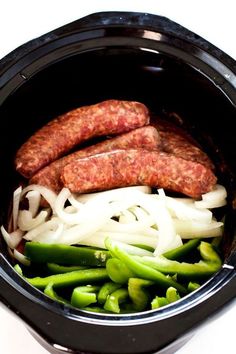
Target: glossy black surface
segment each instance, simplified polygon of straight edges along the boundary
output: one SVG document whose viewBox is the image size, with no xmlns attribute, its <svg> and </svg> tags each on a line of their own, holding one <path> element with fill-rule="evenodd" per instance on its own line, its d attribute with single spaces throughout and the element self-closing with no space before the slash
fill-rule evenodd
<svg viewBox="0 0 236 354">
<path fill-rule="evenodd" d="M 152 353 L 159 351 L 176 340 L 226 303 L 236 295 L 235 256 L 235 216 L 234 205 L 236 162 L 235 137 L 236 102 L 236 66 L 232 59 L 199 37 L 167 19 L 147 14 L 125 13 L 101 13 L 92 15 L 54 31 L 19 48 L 0 62 L 0 116 L 5 125 L 0 134 L 0 160 L 5 172 L 1 176 L 0 202 L 1 214 L 1 222 L 6 220 L 9 201 L 14 187 L 18 181 L 12 162 L 16 150 L 25 139 L 40 126 L 57 115 L 78 106 L 112 98 L 143 101 L 150 109 L 154 120 L 156 115 L 162 115 L 168 118 L 175 117 L 171 112 L 177 113 L 182 119 L 174 122 L 185 127 L 204 147 L 216 164 L 219 181 L 227 187 L 229 196 L 224 244 L 225 263 L 221 271 L 196 292 L 182 300 L 163 309 L 131 315 L 113 316 L 87 313 L 69 308 L 54 302 L 26 283 L 11 267 L 5 245 L 0 240 L 0 300 L 17 313 L 44 342 L 48 343 L 51 351 L 63 351 L 63 347 L 77 353 L 105 353 L 109 354 Z M 173 352 L 173 348 L 169 348 L 169 353 Z"/>
</svg>

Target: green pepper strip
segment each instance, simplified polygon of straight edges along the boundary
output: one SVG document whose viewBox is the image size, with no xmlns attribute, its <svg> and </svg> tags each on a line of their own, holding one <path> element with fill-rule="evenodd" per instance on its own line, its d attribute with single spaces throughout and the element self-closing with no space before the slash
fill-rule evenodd
<svg viewBox="0 0 236 354">
<path fill-rule="evenodd" d="M 175 287 L 180 293 L 187 293 L 187 289 L 183 286 L 179 284 L 172 279 L 168 278 L 163 274 L 159 271 L 153 268 L 142 263 L 142 257 L 134 256 L 129 255 L 123 250 L 118 247 L 116 243 L 111 240 L 112 239 L 106 238 L 105 243 L 106 247 L 118 258 L 125 263 L 128 268 L 134 273 L 136 277 L 154 281 L 164 288 L 171 286 Z"/>
<path fill-rule="evenodd" d="M 44 289 L 49 283 L 53 283 L 55 287 L 63 287 L 76 285 L 93 282 L 97 282 L 102 281 L 108 279 L 108 275 L 105 268 L 92 268 L 90 269 L 80 270 L 62 274 L 51 275 L 47 277 L 42 278 L 44 277 L 26 278 L 26 279 L 30 284 L 40 289 Z"/>
<path fill-rule="evenodd" d="M 220 258 L 211 245 L 211 244 L 202 241 L 199 248 L 202 259 L 198 263 L 190 264 L 192 263 L 179 262 L 167 259 L 163 256 L 150 257 L 146 256 L 142 257 L 135 256 L 135 259 L 140 262 L 147 266 L 151 267 L 156 270 L 165 274 L 176 274 L 193 279 L 197 278 L 201 278 L 208 277 L 217 272 L 220 268 L 222 263 Z"/>
<path fill-rule="evenodd" d="M 176 289 L 173 287 L 169 287 L 166 292 L 166 298 L 169 303 L 175 302 L 176 301 L 180 299 L 180 298 L 179 294 L 178 294 Z"/>
<path fill-rule="evenodd" d="M 97 295 L 96 293 L 100 290 L 100 286 L 97 286 L 88 285 L 84 286 L 81 286 L 77 287 L 73 290 L 71 298 L 71 302 L 72 306 L 79 308 L 83 308 L 90 305 L 90 304 L 98 302 L 97 301 Z"/>
<path fill-rule="evenodd" d="M 52 274 L 56 274 L 67 273 L 73 271 L 85 269 L 89 268 L 88 267 L 82 266 L 65 266 L 59 265 L 55 263 L 47 263 L 47 268 L 50 272 Z"/>
<path fill-rule="evenodd" d="M 200 243 L 200 239 L 192 239 L 190 240 L 181 246 L 167 252 L 163 254 L 164 257 L 171 260 L 177 260 L 187 255 L 188 254 L 197 247 Z"/>
<path fill-rule="evenodd" d="M 151 304 L 151 308 L 154 309 L 155 309 L 168 305 L 169 303 L 165 297 L 160 297 L 156 296 L 152 301 Z"/>
<path fill-rule="evenodd" d="M 26 242 L 24 255 L 29 258 L 32 262 L 39 263 L 55 263 L 64 265 L 95 266 L 105 266 L 107 260 L 110 256 L 109 252 L 105 250 L 101 250 L 85 247 L 79 247 L 60 244 L 46 244 L 35 242 Z"/>
<path fill-rule="evenodd" d="M 135 273 L 129 268 L 127 266 L 124 262 L 117 258 L 112 258 L 107 261 L 106 266 L 107 272 L 111 280 L 116 283 L 123 284 L 127 284 L 130 277 L 134 277 L 135 275 Z"/>
<path fill-rule="evenodd" d="M 16 264 L 14 267 L 15 271 L 20 275 L 23 276 L 23 273 L 21 267 L 20 268 L 19 264 Z"/>
<path fill-rule="evenodd" d="M 200 287 L 200 284 L 196 283 L 197 282 L 192 282 L 190 281 L 188 285 L 188 288 L 189 292 L 192 292 L 196 290 Z"/>
<path fill-rule="evenodd" d="M 175 302 L 180 299 L 180 297 L 177 291 L 174 287 L 169 287 L 166 292 L 166 297 L 161 297 L 157 296 L 153 299 L 151 303 L 151 307 L 152 309 L 156 309 L 167 305 L 171 303 Z"/>
<path fill-rule="evenodd" d="M 104 307 L 105 310 L 110 311 L 114 313 L 120 313 L 120 307 L 119 305 L 127 300 L 129 295 L 128 292 L 128 290 L 124 288 L 120 288 L 112 293 L 108 296 L 106 301 Z"/>
<path fill-rule="evenodd" d="M 150 295 L 146 289 L 143 289 L 150 286 L 154 284 L 154 282 L 149 280 L 137 278 L 130 278 L 128 282 L 128 290 L 129 296 L 133 303 L 134 309 L 138 311 L 143 311 L 147 306 L 150 300 Z"/>
<path fill-rule="evenodd" d="M 46 287 L 44 291 L 45 294 L 54 300 L 61 303 L 65 304 L 70 305 L 70 302 L 65 299 L 61 297 L 54 291 L 53 287 L 53 283 L 49 283 Z"/>
<path fill-rule="evenodd" d="M 117 283 L 111 282 L 106 282 L 101 288 L 98 294 L 97 299 L 99 304 L 104 305 L 107 299 L 108 295 L 109 295 L 116 290 L 118 290 L 122 285 Z"/>
</svg>

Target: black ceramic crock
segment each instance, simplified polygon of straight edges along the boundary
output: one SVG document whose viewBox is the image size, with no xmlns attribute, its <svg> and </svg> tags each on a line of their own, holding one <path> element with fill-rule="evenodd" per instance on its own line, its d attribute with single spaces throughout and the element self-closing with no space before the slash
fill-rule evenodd
<svg viewBox="0 0 236 354">
<path fill-rule="evenodd" d="M 220 271 L 198 290 L 176 303 L 159 310 L 121 316 L 87 313 L 56 303 L 29 285 L 13 269 L 4 242 L 0 240 L 0 300 L 23 320 L 35 336 L 51 352 L 120 354 L 139 353 L 173 353 L 186 338 L 188 332 L 236 296 L 235 210 L 235 182 L 236 164 L 235 133 L 236 111 L 236 62 L 206 41 L 175 23 L 165 18 L 144 13 L 104 12 L 88 16 L 51 32 L 20 47 L 0 61 L 0 115 L 1 119 L 0 142 L 0 157 L 1 169 L 0 202 L 1 223 L 6 221 L 8 208 L 12 192 L 18 182 L 18 175 L 14 172 L 13 161 L 16 150 L 36 129 L 57 115 L 73 108 L 111 98 L 141 101 L 149 107 L 154 117 L 159 114 L 174 118 L 176 124 L 183 125 L 205 149 L 216 164 L 219 182 L 225 185 L 229 196 L 226 210 L 225 231 L 223 245 L 224 263 Z"/>
</svg>

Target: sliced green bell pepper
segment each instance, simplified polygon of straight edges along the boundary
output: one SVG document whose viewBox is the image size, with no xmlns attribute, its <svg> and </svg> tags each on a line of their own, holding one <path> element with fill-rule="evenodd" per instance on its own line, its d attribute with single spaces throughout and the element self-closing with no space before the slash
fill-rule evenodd
<svg viewBox="0 0 236 354">
<path fill-rule="evenodd" d="M 196 283 L 197 282 L 192 282 L 190 281 L 188 285 L 188 288 L 189 292 L 192 292 L 196 290 L 200 287 L 200 284 Z"/>
<path fill-rule="evenodd" d="M 64 244 L 46 244 L 35 242 L 26 242 L 24 254 L 28 258 L 33 262 L 38 263 L 54 263 L 62 265 L 91 266 L 105 266 L 106 262 L 110 257 L 109 251 L 105 250 L 100 250 L 93 248 L 89 247 L 62 245 Z"/>
<path fill-rule="evenodd" d="M 202 241 L 199 246 L 200 254 L 202 258 L 199 262 L 194 264 L 170 260 L 161 255 L 154 257 L 142 256 L 144 257 L 135 256 L 135 259 L 140 262 L 147 266 L 149 266 L 156 270 L 165 274 L 177 274 L 190 279 L 203 278 L 208 277 L 212 275 L 217 272 L 220 268 L 222 263 L 220 257 L 215 251 L 210 243 L 204 242 Z"/>
<path fill-rule="evenodd" d="M 134 256 L 130 255 L 120 248 L 118 247 L 119 243 L 108 238 L 105 241 L 106 247 L 110 250 L 112 254 L 123 262 L 135 275 L 137 277 L 144 279 L 151 280 L 158 284 L 163 288 L 167 288 L 171 286 L 175 287 L 180 293 L 187 293 L 187 289 L 183 286 L 170 278 L 168 278 L 163 274 L 159 271 L 145 264 L 143 264 L 142 259 L 144 257 Z"/>
<path fill-rule="evenodd" d="M 179 294 L 178 294 L 176 289 L 173 287 L 169 287 L 166 292 L 166 298 L 169 303 L 175 302 L 176 301 L 180 299 L 180 298 Z"/>
<path fill-rule="evenodd" d="M 70 302 L 65 299 L 61 297 L 54 291 L 53 287 L 53 283 L 49 283 L 44 290 L 44 293 L 51 298 L 56 301 L 64 304 L 70 305 Z"/>
<path fill-rule="evenodd" d="M 98 282 L 109 279 L 107 272 L 105 268 L 92 268 L 90 269 L 80 270 L 67 273 L 52 275 L 45 277 L 26 278 L 27 281 L 32 285 L 40 289 L 44 289 L 49 283 L 53 283 L 55 287 L 64 287 L 82 284 L 87 284 L 93 282 Z"/>
<path fill-rule="evenodd" d="M 73 271 L 87 269 L 90 267 L 86 266 L 64 266 L 54 263 L 47 263 L 47 268 L 51 274 L 56 274 L 67 273 Z"/>
<path fill-rule="evenodd" d="M 163 256 L 168 259 L 173 260 L 177 260 L 182 258 L 188 254 L 197 247 L 200 243 L 200 239 L 191 239 L 181 246 L 178 247 L 174 249 L 164 253 Z"/>
<path fill-rule="evenodd" d="M 121 288 L 122 285 L 117 283 L 115 283 L 111 281 L 104 284 L 101 288 L 98 294 L 98 295 L 97 299 L 99 304 L 104 305 L 107 299 L 108 295 L 109 295 L 120 288 Z"/>
<path fill-rule="evenodd" d="M 97 286 L 87 285 L 85 286 L 80 286 L 75 288 L 72 293 L 71 300 L 71 305 L 78 308 L 83 308 L 97 302 L 97 294 L 100 289 L 100 286 Z"/>
<path fill-rule="evenodd" d="M 157 296 L 152 300 L 151 304 L 151 308 L 153 309 L 157 309 L 164 306 L 168 305 L 169 303 L 166 298 L 167 297 L 161 297 Z"/>
<path fill-rule="evenodd" d="M 145 288 L 150 286 L 154 284 L 154 282 L 149 280 L 137 278 L 130 278 L 128 282 L 128 290 L 129 296 L 133 303 L 133 306 L 136 311 L 142 311 L 147 308 L 148 304 L 150 300 L 150 295 L 148 291 Z"/>
<path fill-rule="evenodd" d="M 116 283 L 123 284 L 127 284 L 130 277 L 134 277 L 136 275 L 135 274 L 124 262 L 117 258 L 112 258 L 107 261 L 106 266 L 107 272 L 111 280 Z"/>
<path fill-rule="evenodd" d="M 111 312 L 116 313 L 120 313 L 120 304 L 126 301 L 128 298 L 129 297 L 128 290 L 124 288 L 120 288 L 112 293 L 108 296 L 106 301 L 104 305 L 104 309 Z"/>
</svg>

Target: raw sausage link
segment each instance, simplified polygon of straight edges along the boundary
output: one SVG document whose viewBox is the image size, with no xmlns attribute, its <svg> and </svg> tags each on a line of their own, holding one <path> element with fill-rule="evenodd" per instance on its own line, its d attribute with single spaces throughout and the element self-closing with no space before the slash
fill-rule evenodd
<svg viewBox="0 0 236 354">
<path fill-rule="evenodd" d="M 197 162 L 213 170 L 215 169 L 214 165 L 210 159 L 205 152 L 201 150 L 201 149 L 190 135 L 180 128 L 170 123 L 160 119 L 156 119 L 156 120 L 153 124 L 159 132 L 162 142 L 162 150 L 168 153 L 171 153 L 177 156 L 184 158 L 184 159 Z"/>
<path fill-rule="evenodd" d="M 157 131 L 154 127 L 150 126 L 146 126 L 139 128 L 135 129 L 130 132 L 122 134 L 116 137 L 108 139 L 99 143 L 77 151 L 53 162 L 49 165 L 45 167 L 33 176 L 29 182 L 31 184 L 37 184 L 45 186 L 49 188 L 57 193 L 61 190 L 63 186 L 60 179 L 61 171 L 63 167 L 77 159 L 82 158 L 96 154 L 116 149 L 139 148 L 154 150 L 160 148 L 160 139 L 159 135 Z"/>
<path fill-rule="evenodd" d="M 100 154 L 77 160 L 65 166 L 62 172 L 61 178 L 64 186 L 68 188 L 73 192 L 85 193 L 88 192 L 135 185 L 145 185 L 162 188 L 173 191 L 182 193 L 188 196 L 196 198 L 211 190 L 216 182 L 216 178 L 212 171 L 201 164 L 183 159 L 174 155 L 163 152 L 155 151 L 149 151 L 141 149 L 131 149 L 129 150 L 117 150 L 107 153 Z"/>
<path fill-rule="evenodd" d="M 149 113 L 147 107 L 141 103 L 136 102 L 113 100 L 109 100 L 94 105 L 81 107 L 64 114 L 53 120 L 39 130 L 23 144 L 17 153 L 15 162 L 16 168 L 24 177 L 30 178 L 40 169 L 68 152 L 77 145 L 93 137 L 126 132 L 145 125 L 149 123 Z"/>
<path fill-rule="evenodd" d="M 161 137 L 162 141 L 162 150 L 168 153 L 171 153 L 177 156 L 184 158 L 184 159 L 197 162 L 213 170 L 215 168 L 212 162 L 209 158 L 206 153 L 196 146 L 195 146 L 188 141 L 184 138 L 172 132 L 165 131 L 160 131 L 159 133 Z"/>
</svg>

